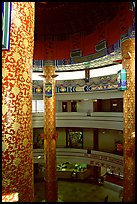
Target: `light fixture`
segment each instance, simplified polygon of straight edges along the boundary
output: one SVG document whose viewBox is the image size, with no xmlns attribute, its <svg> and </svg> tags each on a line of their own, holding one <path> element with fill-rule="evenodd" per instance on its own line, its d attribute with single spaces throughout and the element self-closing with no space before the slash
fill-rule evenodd
<svg viewBox="0 0 137 204">
<path fill-rule="evenodd" d="M 112 104 L 112 106 L 117 106 L 117 104 Z"/>
</svg>

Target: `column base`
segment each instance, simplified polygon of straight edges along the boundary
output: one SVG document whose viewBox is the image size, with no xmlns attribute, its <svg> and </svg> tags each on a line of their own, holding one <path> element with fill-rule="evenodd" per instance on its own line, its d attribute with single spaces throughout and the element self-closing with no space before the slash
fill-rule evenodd
<svg viewBox="0 0 137 204">
<path fill-rule="evenodd" d="M 58 200 L 58 193 L 57 180 L 53 181 L 45 181 L 45 185 L 46 189 L 45 187 L 46 190 L 45 195 L 45 200 L 47 201 L 41 201 L 44 202 L 57 202 Z"/>
</svg>

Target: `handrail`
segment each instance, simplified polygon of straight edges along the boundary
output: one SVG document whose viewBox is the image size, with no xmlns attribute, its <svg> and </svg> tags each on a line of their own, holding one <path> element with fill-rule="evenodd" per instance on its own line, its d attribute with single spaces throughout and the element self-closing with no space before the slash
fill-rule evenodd
<svg viewBox="0 0 137 204">
<path fill-rule="evenodd" d="M 91 152 L 89 155 L 86 149 L 82 149 L 66 148 L 56 148 L 57 163 L 58 162 L 65 162 L 67 161 L 72 162 L 85 163 L 96 166 L 102 166 L 110 169 L 121 174 L 123 174 L 123 156 L 118 155 L 110 153 L 104 152 L 99 151 L 91 150 Z M 44 163 L 44 149 L 34 149 L 33 152 L 34 163 Z"/>
<path fill-rule="evenodd" d="M 74 127 L 93 128 L 105 128 L 107 129 L 111 127 L 111 129 L 123 130 L 123 113 L 109 112 L 92 112 L 90 116 L 88 116 L 86 112 L 67 112 L 63 113 L 56 113 L 56 127 Z M 44 113 L 33 113 L 32 116 L 32 123 L 33 127 L 43 127 L 44 125 Z"/>
</svg>

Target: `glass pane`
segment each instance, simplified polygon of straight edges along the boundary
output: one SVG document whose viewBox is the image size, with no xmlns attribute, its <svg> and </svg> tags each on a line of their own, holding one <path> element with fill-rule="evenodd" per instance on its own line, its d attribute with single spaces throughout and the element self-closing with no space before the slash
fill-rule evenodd
<svg viewBox="0 0 137 204">
<path fill-rule="evenodd" d="M 67 112 L 67 102 L 62 102 L 62 112 Z"/>
<path fill-rule="evenodd" d="M 36 100 L 32 100 L 32 112 L 37 112 Z"/>
<path fill-rule="evenodd" d="M 37 112 L 44 112 L 44 100 L 37 100 Z"/>
</svg>

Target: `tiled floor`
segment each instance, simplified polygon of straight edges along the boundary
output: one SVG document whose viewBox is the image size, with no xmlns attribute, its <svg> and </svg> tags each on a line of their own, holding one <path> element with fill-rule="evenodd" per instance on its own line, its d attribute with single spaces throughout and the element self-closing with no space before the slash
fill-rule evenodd
<svg viewBox="0 0 137 204">
<path fill-rule="evenodd" d="M 120 190 L 118 186 L 114 185 L 113 184 L 113 188 L 111 188 L 111 184 L 109 182 L 109 185 L 104 184 L 101 186 L 89 183 L 80 182 L 76 181 L 77 182 L 69 181 L 64 181 L 58 180 L 58 194 L 59 202 L 104 202 L 105 197 L 108 195 L 108 202 L 121 202 L 121 198 L 119 197 L 120 193 Z M 42 202 L 42 200 L 45 200 L 45 190 L 44 181 L 41 180 L 41 181 L 35 183 L 35 202 Z"/>
</svg>

